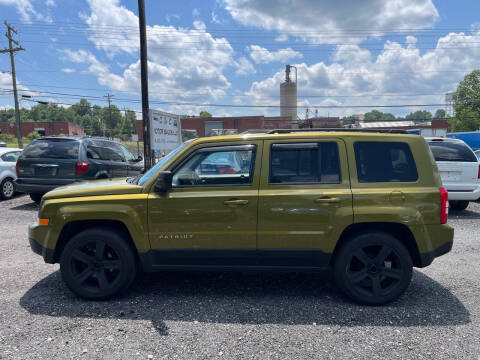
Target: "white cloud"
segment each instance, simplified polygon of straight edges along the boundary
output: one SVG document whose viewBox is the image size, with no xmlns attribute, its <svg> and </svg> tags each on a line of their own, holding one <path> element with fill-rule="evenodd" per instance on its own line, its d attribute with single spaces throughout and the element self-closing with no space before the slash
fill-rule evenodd
<svg viewBox="0 0 480 360">
<path fill-rule="evenodd" d="M 256 71 L 254 67 L 250 61 L 246 58 L 245 57 L 241 57 L 238 61 L 236 65 L 237 67 L 236 75 L 243 76 L 251 75 L 256 73 Z"/>
<path fill-rule="evenodd" d="M 148 40 L 149 70 L 149 88 L 153 97 L 157 92 L 159 98 L 170 100 L 174 98 L 198 100 L 221 97 L 231 85 L 224 74 L 226 67 L 239 67 L 233 57 L 234 50 L 225 38 L 215 38 L 207 32 L 205 24 L 199 20 L 194 20 L 193 29 L 179 28 L 172 26 L 147 26 Z M 121 5 L 119 0 L 88 0 L 91 12 L 83 17 L 91 29 L 89 39 L 95 44 L 97 48 L 103 50 L 110 58 L 127 53 L 137 58 L 139 50 L 138 32 L 131 29 L 138 26 L 138 17 L 131 11 Z M 75 51 L 69 50 L 64 53 L 70 61 L 87 64 L 89 71 L 97 76 L 100 83 L 109 86 L 113 89 L 138 92 L 140 84 L 140 71 L 138 62 L 131 64 L 120 74 L 116 75 L 111 73 L 110 69 L 91 53 L 83 50 Z M 102 36 L 102 26 L 119 26 L 115 39 L 109 39 Z"/>
<path fill-rule="evenodd" d="M 31 0 L 0 0 L 0 5 L 12 6 L 16 7 L 17 11 L 24 22 L 29 22 L 32 20 L 32 16 L 36 20 L 46 21 L 47 22 L 53 21 L 49 15 L 45 15 L 35 10 Z M 46 0 L 45 6 L 50 7 L 54 5 L 54 0 Z"/>
<path fill-rule="evenodd" d="M 440 38 L 434 49 L 423 53 L 416 47 L 416 38 L 410 36 L 406 38 L 406 45 L 389 41 L 385 42 L 383 50 L 376 56 L 356 45 L 345 45 L 337 47 L 331 64 L 320 62 L 310 65 L 304 63 L 296 64 L 298 71 L 298 87 L 299 95 L 309 95 L 309 98 L 298 98 L 307 105 L 327 105 L 333 102 L 345 105 L 403 104 L 444 103 L 444 93 L 455 90 L 458 83 L 465 75 L 477 67 L 480 56 L 480 49 L 476 44 L 480 35 L 480 31 L 474 34 L 450 33 Z M 249 91 L 250 101 L 255 104 L 278 104 L 279 84 L 284 80 L 284 71 L 279 71 L 271 77 L 253 83 Z M 321 114 L 342 115 L 367 111 L 369 108 L 352 109 L 319 110 Z M 413 110 L 381 109 L 395 113 Z M 434 96 L 427 95 L 409 96 L 402 96 L 402 94 L 439 94 Z M 380 94 L 388 96 L 375 96 Z"/>
<path fill-rule="evenodd" d="M 256 45 L 252 45 L 247 47 L 247 51 L 251 54 L 249 54 L 253 61 L 258 64 L 265 64 L 273 62 L 287 62 L 291 59 L 298 58 L 303 58 L 303 55 L 301 53 L 290 48 L 280 49 L 276 51 L 270 51 L 260 46 Z"/>
<path fill-rule="evenodd" d="M 438 12 L 431 0 L 353 0 L 331 1 L 307 0 L 224 0 L 225 8 L 235 20 L 244 25 L 264 28 L 297 37 L 316 43 L 340 43 L 347 35 L 349 42 L 359 42 L 371 35 L 381 35 L 395 29 L 430 28 L 439 17 Z"/>
<path fill-rule="evenodd" d="M 69 68 L 62 68 L 61 71 L 65 73 L 75 73 L 76 71 L 75 69 Z"/>
<path fill-rule="evenodd" d="M 34 8 L 30 0 L 0 0 L 0 5 L 13 6 L 15 6 L 23 21 L 30 21 L 32 16 L 36 17 L 37 13 Z"/>
<path fill-rule="evenodd" d="M 165 17 L 166 21 L 169 23 L 171 23 L 173 18 L 174 19 L 179 20 L 180 18 L 181 17 L 177 14 L 167 14 Z"/>
<path fill-rule="evenodd" d="M 216 24 L 220 24 L 222 23 L 219 19 L 218 15 L 213 11 L 211 13 L 211 22 Z"/>
</svg>

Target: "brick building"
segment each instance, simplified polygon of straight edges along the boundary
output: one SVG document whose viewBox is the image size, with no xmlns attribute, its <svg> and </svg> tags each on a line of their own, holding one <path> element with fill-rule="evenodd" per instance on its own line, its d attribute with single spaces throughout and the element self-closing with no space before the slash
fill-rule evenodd
<svg viewBox="0 0 480 360">
<path fill-rule="evenodd" d="M 71 136 L 84 136 L 84 130 L 82 126 L 69 122 L 21 122 L 20 127 L 22 137 L 26 136 L 33 131 L 37 131 L 40 135 L 45 136 L 59 135 L 61 134 Z M 17 136 L 17 130 L 15 124 L 5 123 L 0 123 L 0 134 L 9 134 Z"/>
<path fill-rule="evenodd" d="M 225 129 L 234 130 L 239 133 L 249 130 L 268 129 L 288 129 L 292 127 L 292 122 L 290 117 L 285 116 L 267 117 L 262 115 L 258 116 L 225 117 L 190 117 L 181 119 L 181 124 L 182 130 L 194 130 L 198 137 L 203 137 L 208 135 L 212 130 Z M 143 125 L 142 120 L 136 120 L 136 130 L 140 141 L 143 141 Z"/>
</svg>

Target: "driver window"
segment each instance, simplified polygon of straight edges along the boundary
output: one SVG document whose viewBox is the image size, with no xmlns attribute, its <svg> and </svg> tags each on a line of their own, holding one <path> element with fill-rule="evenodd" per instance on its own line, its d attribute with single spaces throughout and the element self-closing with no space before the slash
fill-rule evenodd
<svg viewBox="0 0 480 360">
<path fill-rule="evenodd" d="M 253 147 L 249 147 L 248 150 L 244 147 L 240 147 L 238 150 L 234 150 L 230 147 L 224 151 L 220 148 L 216 148 L 209 151 L 202 150 L 196 153 L 175 172 L 172 183 L 174 187 L 191 186 L 237 185 L 246 185 L 251 184 L 253 176 L 253 170 L 255 151 Z"/>
</svg>

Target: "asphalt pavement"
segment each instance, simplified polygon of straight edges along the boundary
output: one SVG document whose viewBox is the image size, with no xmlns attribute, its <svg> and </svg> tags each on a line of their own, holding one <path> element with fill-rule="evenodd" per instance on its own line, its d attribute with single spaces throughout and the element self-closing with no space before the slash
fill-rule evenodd
<svg viewBox="0 0 480 360">
<path fill-rule="evenodd" d="M 411 284 L 404 296 L 388 306 L 370 307 L 356 305 L 344 297 L 331 282 L 327 274 L 286 273 L 168 272 L 147 276 L 140 280 L 126 296 L 103 302 L 84 301 L 72 294 L 62 282 L 58 265 L 45 264 L 39 256 L 32 253 L 28 245 L 27 225 L 37 220 L 37 207 L 27 196 L 19 196 L 11 200 L 0 202 L 0 359 L 313 359 L 480 359 L 480 204 L 472 202 L 465 212 L 451 214 L 449 222 L 455 229 L 455 243 L 452 252 L 435 260 L 430 267 L 415 270 Z"/>
</svg>

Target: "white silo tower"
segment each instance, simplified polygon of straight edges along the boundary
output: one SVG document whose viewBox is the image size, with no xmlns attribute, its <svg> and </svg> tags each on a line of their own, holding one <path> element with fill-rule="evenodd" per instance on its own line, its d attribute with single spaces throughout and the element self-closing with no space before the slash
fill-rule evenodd
<svg viewBox="0 0 480 360">
<path fill-rule="evenodd" d="M 286 65 L 285 82 L 280 84 L 280 116 L 287 116 L 291 117 L 292 121 L 297 121 L 297 68 L 290 65 Z M 292 68 L 295 69 L 295 76 L 294 80 L 291 78 L 290 73 Z M 292 127 L 295 128 L 295 122 Z"/>
</svg>

